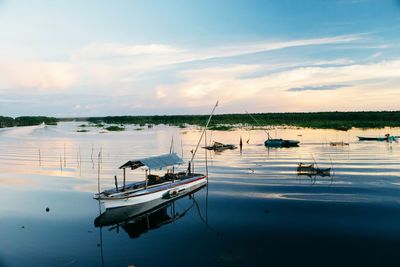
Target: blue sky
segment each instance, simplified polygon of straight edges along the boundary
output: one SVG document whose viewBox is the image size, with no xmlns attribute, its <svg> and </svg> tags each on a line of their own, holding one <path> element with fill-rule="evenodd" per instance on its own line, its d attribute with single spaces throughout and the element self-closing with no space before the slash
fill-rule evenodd
<svg viewBox="0 0 400 267">
<path fill-rule="evenodd" d="M 334 110 L 399 110 L 400 88 L 400 0 L 307 0 L 235 1 L 217 0 L 192 1 L 188 0 L 130 1 L 38 1 L 0 0 L 0 115 L 16 116 L 24 115 L 80 116 L 155 114 L 183 114 L 206 113 L 218 98 L 221 104 L 218 113 L 241 113 L 247 110 L 254 112 L 325 111 Z"/>
</svg>

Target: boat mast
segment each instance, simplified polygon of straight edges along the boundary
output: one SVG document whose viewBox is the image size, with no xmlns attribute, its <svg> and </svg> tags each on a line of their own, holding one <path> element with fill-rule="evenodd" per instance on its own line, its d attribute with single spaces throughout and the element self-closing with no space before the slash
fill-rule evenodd
<svg viewBox="0 0 400 267">
<path fill-rule="evenodd" d="M 256 120 L 254 116 L 252 116 L 247 110 L 246 112 L 258 125 L 258 126 L 262 127 L 260 123 Z M 266 134 L 267 134 L 268 138 L 269 139 L 270 139 L 270 135 L 269 132 L 264 129 L 263 129 Z"/>
<path fill-rule="evenodd" d="M 190 161 L 189 162 L 193 167 L 193 160 L 195 156 L 199 146 L 205 133 L 210 122 L 212 117 L 214 114 L 215 110 L 218 105 L 218 101 L 217 101 L 209 117 L 205 127 L 198 142 L 196 147 L 193 153 Z"/>
</svg>

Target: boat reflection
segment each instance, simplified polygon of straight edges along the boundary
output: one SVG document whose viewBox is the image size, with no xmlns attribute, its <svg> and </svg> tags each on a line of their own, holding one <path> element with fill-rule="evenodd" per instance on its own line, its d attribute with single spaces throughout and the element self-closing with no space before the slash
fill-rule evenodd
<svg viewBox="0 0 400 267">
<path fill-rule="evenodd" d="M 131 238 L 137 238 L 149 231 L 156 229 L 182 218 L 187 212 L 195 206 L 198 208 L 198 205 L 193 195 L 207 185 L 204 185 L 186 194 L 172 200 L 159 199 L 139 205 L 128 206 L 124 207 L 107 210 L 95 219 L 94 223 L 96 227 L 101 227 L 110 226 L 109 231 L 115 230 L 118 232 L 121 227 Z M 175 202 L 180 200 L 187 196 L 192 200 L 191 205 L 184 209 L 179 211 L 175 210 Z"/>
</svg>

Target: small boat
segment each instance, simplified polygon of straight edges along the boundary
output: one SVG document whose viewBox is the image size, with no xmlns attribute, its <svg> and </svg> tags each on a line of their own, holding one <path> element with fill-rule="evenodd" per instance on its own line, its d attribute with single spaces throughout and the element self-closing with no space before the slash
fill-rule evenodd
<svg viewBox="0 0 400 267">
<path fill-rule="evenodd" d="M 386 136 L 372 137 L 358 136 L 360 142 L 361 141 L 389 141 L 387 142 L 395 141 L 400 137 L 398 136 L 392 136 L 389 134 L 384 135 Z"/>
<path fill-rule="evenodd" d="M 309 164 L 299 163 L 297 169 L 298 176 L 299 175 L 307 175 L 312 176 L 316 175 L 323 176 L 330 176 L 331 168 L 319 168 L 314 166 L 314 164 Z"/>
<path fill-rule="evenodd" d="M 232 150 L 237 148 L 235 145 L 231 144 L 225 144 L 218 142 L 214 142 L 212 146 L 201 147 L 208 150 L 222 151 L 225 150 L 230 149 Z"/>
<path fill-rule="evenodd" d="M 344 141 L 340 142 L 330 142 L 330 146 L 349 146 L 349 143 L 343 142 Z"/>
<path fill-rule="evenodd" d="M 99 200 L 101 205 L 106 209 L 110 209 L 120 207 L 140 204 L 158 199 L 173 199 L 192 189 L 207 183 L 206 175 L 196 173 L 192 173 L 190 169 L 185 172 L 173 173 L 174 166 L 182 164 L 183 160 L 174 153 L 128 161 L 119 168 L 123 170 L 124 176 L 124 185 L 116 188 L 105 190 L 94 195 L 94 199 Z M 128 184 L 125 184 L 125 180 L 126 167 L 134 170 L 142 167 L 146 168 L 146 173 L 145 180 Z M 151 174 L 151 170 L 158 170 L 165 167 L 173 167 L 168 170 L 163 176 Z"/>
<path fill-rule="evenodd" d="M 118 168 L 123 170 L 123 185 L 119 187 L 116 176 L 115 177 L 115 188 L 105 190 L 94 195 L 94 199 L 98 200 L 100 204 L 106 211 L 112 209 L 129 206 L 141 205 L 159 200 L 170 200 L 178 197 L 200 186 L 207 184 L 207 174 L 194 173 L 193 161 L 200 143 L 204 136 L 211 119 L 218 104 L 217 102 L 212 111 L 190 160 L 186 171 L 175 173 L 175 166 L 183 164 L 183 160 L 175 153 L 171 153 L 167 154 L 139 159 L 130 160 Z M 140 168 L 145 168 L 145 180 L 126 184 L 126 168 L 133 170 Z M 168 169 L 163 175 L 151 174 L 151 170 L 161 170 L 163 167 Z"/>
<path fill-rule="evenodd" d="M 294 140 L 276 139 L 267 139 L 264 144 L 268 147 L 298 147 L 298 145 L 300 142 L 301 141 Z"/>
<path fill-rule="evenodd" d="M 275 139 L 270 138 L 270 133 L 265 130 L 264 130 L 268 137 L 268 138 L 264 143 L 265 146 L 268 147 L 298 147 L 300 142 L 300 141 L 295 140 Z M 256 118 L 246 111 L 247 114 L 261 127 L 263 126 L 255 119 Z"/>
</svg>

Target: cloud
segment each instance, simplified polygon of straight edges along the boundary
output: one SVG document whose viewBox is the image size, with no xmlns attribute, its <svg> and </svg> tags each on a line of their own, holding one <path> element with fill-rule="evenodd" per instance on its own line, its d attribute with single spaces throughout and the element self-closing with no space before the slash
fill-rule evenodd
<svg viewBox="0 0 400 267">
<path fill-rule="evenodd" d="M 382 52 L 377 52 L 373 54 L 370 56 L 371 59 L 379 57 L 382 55 Z"/>
<path fill-rule="evenodd" d="M 98 43 L 89 45 L 77 51 L 73 56 L 77 59 L 84 59 L 91 58 L 89 59 L 110 57 L 119 56 L 117 57 L 126 56 L 151 55 L 172 54 L 184 52 L 185 51 L 163 44 L 157 44 L 135 45 L 129 45 L 117 43 Z"/>
<path fill-rule="evenodd" d="M 29 100 L 17 99 L 0 99 L 0 103 L 7 103 L 24 104 L 32 104 L 37 103 L 37 102 Z"/>
<path fill-rule="evenodd" d="M 39 90 L 45 90 L 43 91 L 54 89 L 62 90 L 70 87 L 76 84 L 78 77 L 77 73 L 74 70 L 74 66 L 68 63 L 35 61 L 27 62 L 20 61 L 16 62 L 8 61 L 2 61 L 0 65 L 0 73 L 2 73 L 2 78 L 0 82 L 0 89 L 5 88 L 25 88 Z"/>
<path fill-rule="evenodd" d="M 329 85 L 311 86 L 297 87 L 288 89 L 287 91 L 295 92 L 306 91 L 321 91 L 330 90 L 334 90 L 346 87 L 350 87 L 352 85 L 336 84 L 332 84 L 334 85 Z"/>
<path fill-rule="evenodd" d="M 322 67 L 318 66 L 300 67 L 250 78 L 246 75 L 263 69 L 264 65 L 234 65 L 222 67 L 214 67 L 181 71 L 180 75 L 183 81 L 175 84 L 165 85 L 164 89 L 176 97 L 162 104 L 169 105 L 177 101 L 183 106 L 190 107 L 202 106 L 212 100 L 220 99 L 224 105 L 235 107 L 248 105 L 258 111 L 286 111 L 352 109 L 358 110 L 371 109 L 375 106 L 398 107 L 396 100 L 399 96 L 398 85 L 400 81 L 400 60 L 394 60 L 367 64 L 355 64 L 351 65 Z M 299 98 L 297 94 L 291 92 L 302 92 L 310 97 Z M 349 87 L 345 95 L 337 89 Z M 349 105 L 349 99 L 360 99 L 360 100 Z"/>
<path fill-rule="evenodd" d="M 139 45 L 106 44 L 90 45 L 74 53 L 68 59 L 49 61 L 0 61 L 0 72 L 4 75 L 0 82 L 0 91 L 3 91 L 4 99 L 10 99 L 2 88 L 15 88 L 19 96 L 32 98 L 35 94 L 47 96 L 39 99 L 44 105 L 59 108 L 57 112 L 69 114 L 95 115 L 100 112 L 104 115 L 138 112 L 147 114 L 170 110 L 199 110 L 210 102 L 220 99 L 223 106 L 227 107 L 226 112 L 236 112 L 252 107 L 254 111 L 296 111 L 346 108 L 359 109 L 383 105 L 396 106 L 394 99 L 398 98 L 398 88 L 400 73 L 400 59 L 383 61 L 370 63 L 358 64 L 340 53 L 340 57 L 318 58 L 291 57 L 292 53 L 301 54 L 300 47 L 344 44 L 353 43 L 364 38 L 360 35 L 347 35 L 324 38 L 304 39 L 279 42 L 262 42 L 215 47 L 189 49 L 159 44 Z M 271 52 L 289 48 L 297 48 L 288 52 L 275 54 Z M 361 100 L 349 105 L 349 98 L 364 99 L 364 104 Z M 262 57 L 256 53 L 270 51 L 267 57 Z M 338 89 L 347 87 L 346 98 Z M 300 98 L 294 92 L 299 92 L 308 97 Z M 81 92 L 87 94 L 86 98 L 79 97 Z M 263 58 L 252 63 L 254 58 Z M 7 103 L 7 108 L 11 108 L 11 103 Z"/>
<path fill-rule="evenodd" d="M 159 86 L 156 90 L 156 98 L 159 99 L 165 98 L 167 95 L 166 90 L 163 86 Z"/>
<path fill-rule="evenodd" d="M 118 58 L 127 62 L 135 63 L 137 67 L 153 68 L 166 65 L 177 64 L 188 62 L 206 60 L 216 58 L 235 57 L 244 55 L 277 50 L 296 47 L 309 46 L 328 45 L 350 43 L 364 39 L 362 34 L 354 34 L 352 35 L 342 35 L 330 37 L 307 39 L 302 39 L 286 41 L 264 41 L 248 43 L 242 43 L 212 47 L 201 48 L 192 49 L 179 47 L 175 47 L 163 44 L 130 45 L 115 43 L 101 43 L 88 45 L 74 53 L 72 57 L 75 60 L 97 60 L 114 59 Z"/>
<path fill-rule="evenodd" d="M 354 62 L 353 60 L 346 58 L 337 58 L 339 59 L 329 60 L 317 61 L 317 62 L 310 64 L 313 65 L 346 65 L 353 64 Z"/>
<path fill-rule="evenodd" d="M 72 53 L 70 57 L 62 60 L 36 60 L 24 61 L 0 60 L 0 72 L 3 78 L 0 82 L 0 88 L 17 88 L 18 90 L 47 91 L 59 92 L 95 88 L 99 90 L 112 87 L 114 93 L 123 88 L 129 88 L 149 72 L 159 69 L 167 69 L 178 64 L 191 63 L 195 62 L 207 65 L 207 60 L 215 58 L 228 58 L 263 52 L 303 46 L 349 43 L 362 39 L 362 35 L 342 35 L 330 37 L 309 39 L 304 39 L 276 42 L 268 42 L 242 43 L 217 47 L 197 48 L 190 49 L 161 44 L 130 45 L 117 43 L 101 43 L 88 45 Z M 201 90 L 199 86 L 196 95 Z"/>
</svg>

